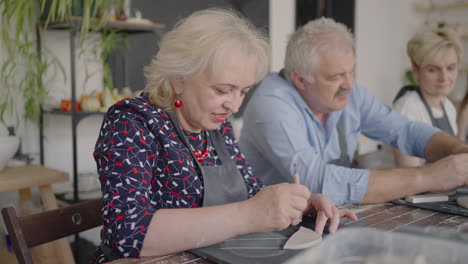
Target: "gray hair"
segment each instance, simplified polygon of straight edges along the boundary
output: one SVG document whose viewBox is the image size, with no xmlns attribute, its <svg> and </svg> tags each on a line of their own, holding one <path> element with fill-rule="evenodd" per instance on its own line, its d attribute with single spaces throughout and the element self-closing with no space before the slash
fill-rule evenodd
<svg viewBox="0 0 468 264">
<path fill-rule="evenodd" d="M 213 73 L 222 66 L 222 55 L 234 47 L 240 49 L 248 56 L 254 58 L 257 64 L 256 83 L 262 80 L 268 72 L 269 64 L 270 48 L 265 34 L 256 29 L 252 23 L 234 11 L 219 9 L 209 9 L 196 12 L 176 24 L 174 29 L 164 35 L 160 43 L 160 49 L 149 65 L 145 67 L 145 75 L 147 82 L 145 90 L 149 95 L 151 101 L 165 110 L 173 110 L 173 103 L 176 97 L 175 92 L 170 82 L 173 78 L 191 79 L 208 70 Z"/>
<path fill-rule="evenodd" d="M 418 67 L 423 67 L 428 64 L 435 62 L 442 55 L 441 51 L 451 47 L 455 49 L 458 61 L 459 64 L 463 55 L 463 48 L 459 36 L 456 31 L 450 28 L 438 28 L 434 29 L 426 28 L 415 34 L 407 44 L 407 53 L 413 64 Z"/>
<path fill-rule="evenodd" d="M 314 81 L 312 78 L 311 73 L 315 72 L 319 66 L 320 53 L 327 50 L 333 51 L 340 50 L 350 50 L 354 52 L 354 41 L 353 36 L 349 29 L 343 24 L 337 22 L 330 18 L 325 18 L 323 17 L 309 22 L 292 34 L 288 42 L 285 59 L 285 72 L 288 79 L 294 71 L 310 82 Z"/>
</svg>

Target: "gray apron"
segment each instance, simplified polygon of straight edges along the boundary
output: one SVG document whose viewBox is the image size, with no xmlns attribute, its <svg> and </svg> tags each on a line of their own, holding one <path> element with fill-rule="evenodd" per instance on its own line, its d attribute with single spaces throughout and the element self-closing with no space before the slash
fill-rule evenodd
<svg viewBox="0 0 468 264">
<path fill-rule="evenodd" d="M 248 191 L 244 180 L 237 167 L 236 163 L 232 160 L 221 135 L 218 130 L 213 130 L 209 131 L 209 136 L 217 153 L 223 165 L 213 166 L 202 166 L 194 154 L 190 149 L 190 144 L 181 128 L 176 115 L 175 112 L 167 112 L 178 134 L 182 141 L 188 148 L 195 162 L 200 174 L 204 189 L 203 200 L 203 206 L 209 206 L 218 205 L 242 201 L 248 199 Z"/>
<path fill-rule="evenodd" d="M 242 201 L 248 199 L 248 192 L 246 184 L 235 163 L 231 158 L 227 148 L 221 135 L 218 130 L 209 131 L 209 138 L 206 140 L 211 140 L 214 147 L 222 164 L 217 166 L 202 166 L 189 147 L 190 145 L 178 121 L 176 114 L 173 112 L 167 112 L 178 134 L 182 141 L 187 147 L 191 155 L 195 162 L 200 175 L 204 189 L 203 198 L 203 206 L 213 206 Z M 112 261 L 122 258 L 110 247 L 101 242 L 100 247 L 108 260 Z"/>
<path fill-rule="evenodd" d="M 430 107 L 422 94 L 421 90 L 420 90 L 419 86 L 409 85 L 401 88 L 394 100 L 393 102 L 395 102 L 407 92 L 410 91 L 415 91 L 419 94 L 418 95 L 423 103 L 430 117 L 432 125 L 452 135 L 454 135 L 454 131 L 451 126 L 443 104 L 442 103 L 443 116 L 440 118 L 434 118 L 432 111 Z"/>
<path fill-rule="evenodd" d="M 343 122 L 343 118 L 344 114 L 343 112 L 337 124 L 337 128 L 338 136 L 340 151 L 340 157 L 337 159 L 326 162 L 329 164 L 346 167 L 351 167 L 351 162 L 350 158 L 348 154 L 348 149 L 345 134 Z"/>
<path fill-rule="evenodd" d="M 443 112 L 443 116 L 440 118 L 434 118 L 432 111 L 430 107 L 421 92 L 420 89 L 417 89 L 418 94 L 424 105 L 430 117 L 431 121 L 433 125 L 434 126 L 454 136 L 454 132 L 451 126 L 446 113 L 443 103 L 441 104 Z"/>
</svg>

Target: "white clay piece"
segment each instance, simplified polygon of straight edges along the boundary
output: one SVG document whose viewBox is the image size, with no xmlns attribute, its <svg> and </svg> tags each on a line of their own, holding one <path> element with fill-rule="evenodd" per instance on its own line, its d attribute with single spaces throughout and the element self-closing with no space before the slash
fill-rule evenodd
<svg viewBox="0 0 468 264">
<path fill-rule="evenodd" d="M 458 198 L 457 199 L 457 203 L 460 207 L 467 208 L 468 210 L 468 196 L 462 196 Z"/>
<path fill-rule="evenodd" d="M 298 250 L 314 246 L 321 242 L 322 238 L 320 234 L 310 229 L 304 227 L 300 227 L 300 229 L 293 234 L 287 241 L 283 247 L 283 249 Z"/>
</svg>

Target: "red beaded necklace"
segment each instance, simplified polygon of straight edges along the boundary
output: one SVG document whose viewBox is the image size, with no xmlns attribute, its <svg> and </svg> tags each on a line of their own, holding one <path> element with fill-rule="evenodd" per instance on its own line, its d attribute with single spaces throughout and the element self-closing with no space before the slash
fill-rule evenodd
<svg viewBox="0 0 468 264">
<path fill-rule="evenodd" d="M 209 153 L 208 149 L 203 149 L 203 151 L 201 152 L 198 150 L 193 150 L 193 152 L 195 156 L 200 163 L 204 163 L 203 162 L 206 158 L 207 156 L 208 158 Z"/>
<path fill-rule="evenodd" d="M 209 143 L 208 133 L 205 131 L 201 132 L 205 135 L 205 139 L 207 143 L 207 147 L 201 151 L 194 148 L 188 140 L 189 146 L 192 151 L 194 155 L 200 163 L 203 163 L 205 159 L 209 156 L 209 153 L 211 149 L 211 145 Z"/>
</svg>

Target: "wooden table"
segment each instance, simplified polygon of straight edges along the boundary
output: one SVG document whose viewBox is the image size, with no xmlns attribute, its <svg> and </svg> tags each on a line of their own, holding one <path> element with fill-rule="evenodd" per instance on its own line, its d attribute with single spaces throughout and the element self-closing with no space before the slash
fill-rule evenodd
<svg viewBox="0 0 468 264">
<path fill-rule="evenodd" d="M 58 204 L 52 189 L 52 184 L 58 182 L 67 181 L 69 177 L 67 173 L 37 165 L 28 165 L 28 166 L 13 168 L 6 168 L 0 172 L 0 191 L 19 191 L 20 201 L 20 205 L 32 200 L 32 195 L 31 188 L 38 187 L 42 204 L 43 210 L 50 210 L 58 208 Z M 32 252 L 37 260 L 41 263 L 75 263 L 67 237 L 53 242 L 33 248 Z M 29 212 L 20 212 L 24 214 Z"/>
<path fill-rule="evenodd" d="M 373 228 L 391 232 L 396 231 L 404 227 L 433 227 L 444 228 L 461 232 L 468 233 L 468 217 L 466 217 L 438 212 L 402 205 L 396 205 L 389 203 L 383 204 L 357 206 L 353 205 L 344 206 L 356 212 L 359 218 L 357 221 L 352 221 L 344 218 L 341 222 L 341 226 L 352 227 L 360 227 Z"/>
<path fill-rule="evenodd" d="M 409 226 L 418 227 L 435 227 L 444 228 L 461 232 L 468 233 L 468 217 L 465 217 L 442 213 L 401 205 L 396 205 L 389 203 L 384 204 L 366 205 L 347 205 L 343 207 L 356 212 L 360 220 L 354 221 L 347 219 L 342 219 L 340 227 L 354 227 L 373 228 L 391 232 L 399 230 L 401 228 Z M 135 259 L 122 259 L 111 262 L 113 264 L 172 264 L 213 263 L 191 254 L 184 252 L 161 257 Z"/>
</svg>

